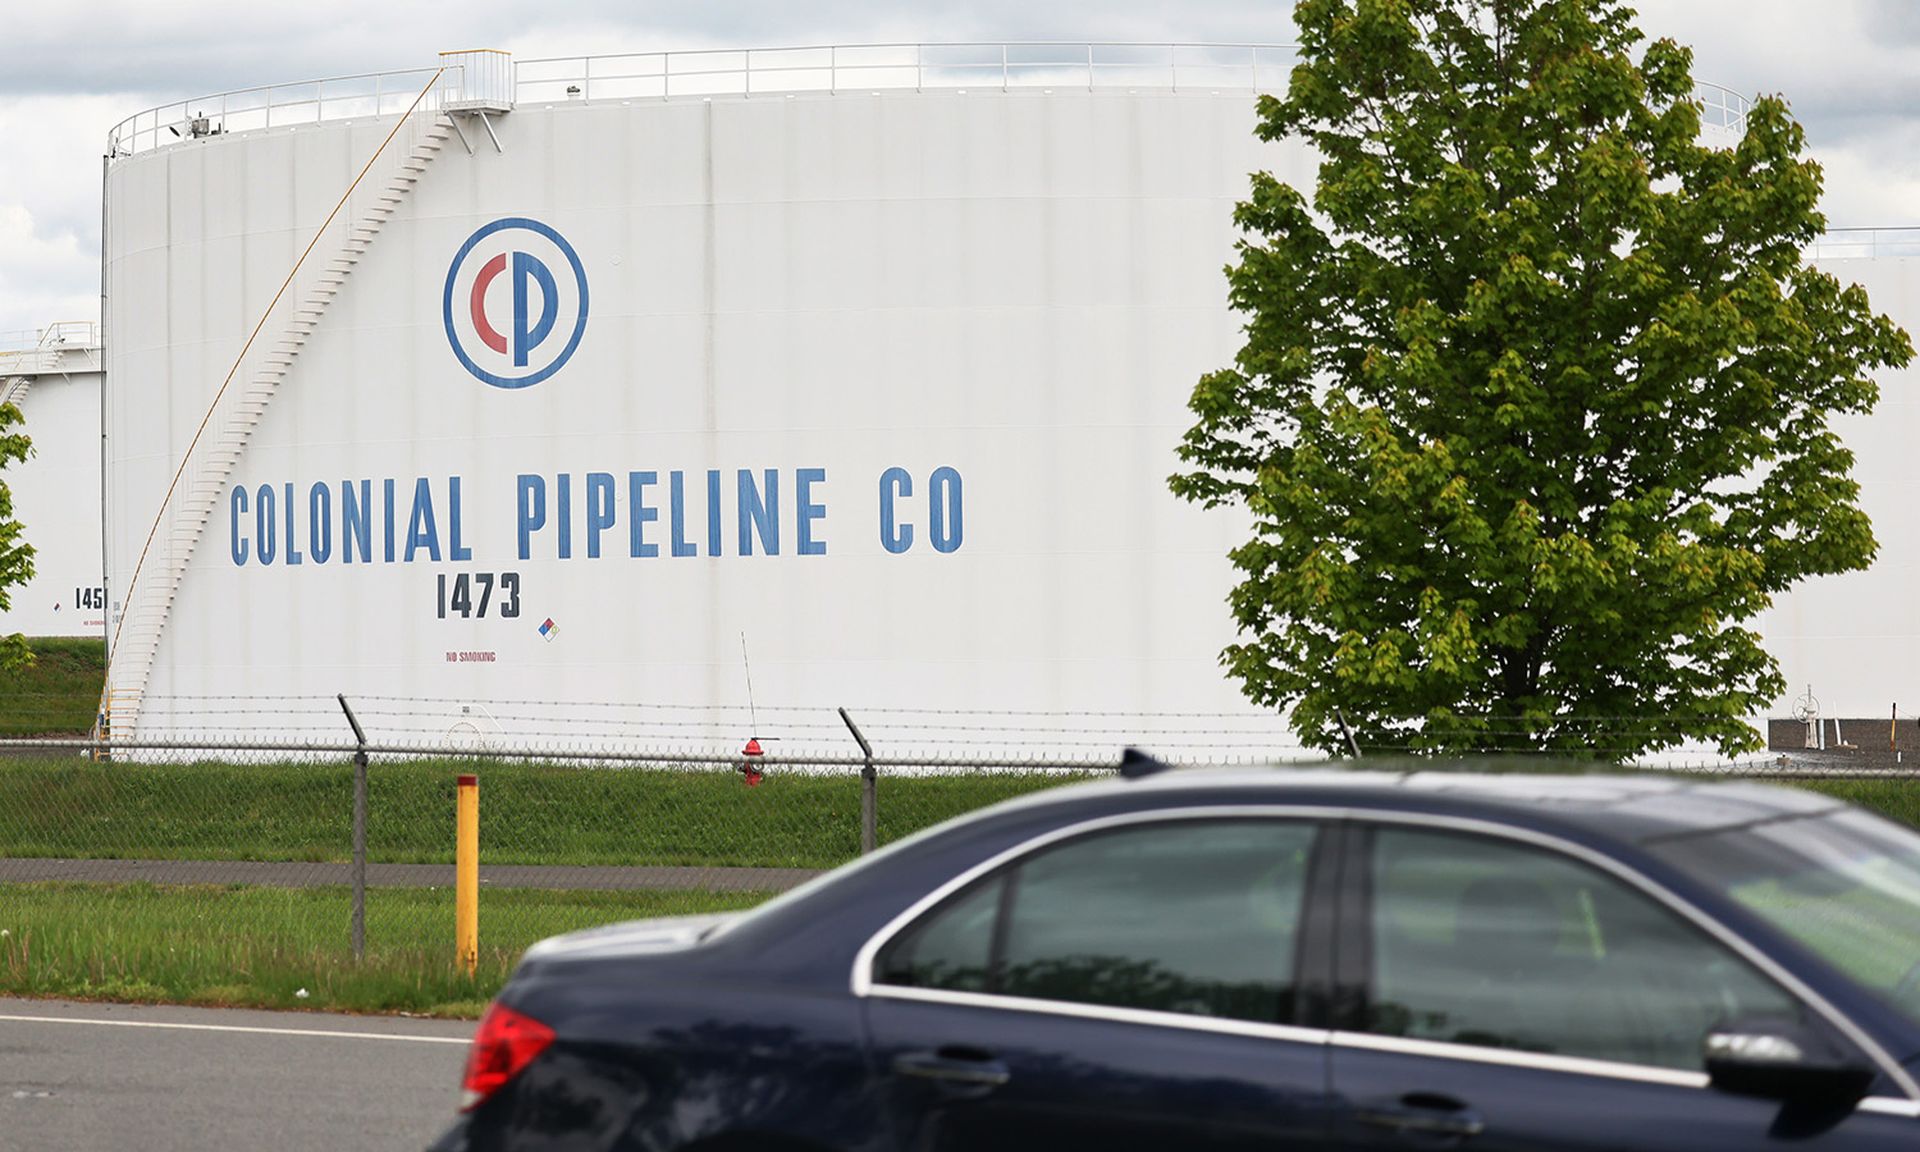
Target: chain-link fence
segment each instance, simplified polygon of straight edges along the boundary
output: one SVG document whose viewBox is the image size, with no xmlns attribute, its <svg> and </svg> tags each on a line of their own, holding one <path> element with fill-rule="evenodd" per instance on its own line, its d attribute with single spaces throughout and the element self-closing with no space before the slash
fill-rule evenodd
<svg viewBox="0 0 1920 1152">
<path fill-rule="evenodd" d="M 881 758 L 870 772 L 862 756 L 806 761 L 781 752 L 609 750 L 588 744 L 467 751 L 451 746 L 380 744 L 357 745 L 286 742 L 0 740 L 0 992 L 453 1010 L 484 1000 L 530 943 L 560 932 L 635 917 L 713 912 L 748 907 L 877 845 L 1001 799 L 1112 770 L 1112 761 L 1091 757 L 938 763 Z M 479 951 L 474 973 L 456 963 L 456 784 L 463 775 L 478 779 Z M 364 835 L 355 853 L 356 770 L 364 770 Z"/>
<path fill-rule="evenodd" d="M 1271 728 L 1256 732 L 1227 717 L 1079 713 L 805 712 L 782 715 L 671 717 L 637 708 L 537 730 L 507 731 L 496 708 L 475 725 L 470 713 L 435 731 L 412 723 L 421 703 L 386 701 L 342 701 L 297 702 L 312 726 L 249 740 L 238 702 L 175 701 L 176 713 L 203 717 L 207 730 L 155 740 L 0 740 L 0 992 L 463 1012 L 485 1001 L 529 943 L 554 933 L 634 917 L 715 912 L 747 907 L 870 848 L 1005 798 L 1114 771 L 1122 745 L 1140 742 L 1186 764 L 1320 759 Z M 1768 776 L 1830 775 L 1910 801 L 1920 790 L 1909 776 L 1817 750 L 1727 763 L 1706 755 L 1669 761 L 1668 769 Z M 473 973 L 456 961 L 456 786 L 467 774 L 479 780 L 479 954 Z M 941 753 L 891 751 L 911 736 L 945 745 Z M 356 843 L 356 772 L 364 772 L 363 836 Z"/>
</svg>

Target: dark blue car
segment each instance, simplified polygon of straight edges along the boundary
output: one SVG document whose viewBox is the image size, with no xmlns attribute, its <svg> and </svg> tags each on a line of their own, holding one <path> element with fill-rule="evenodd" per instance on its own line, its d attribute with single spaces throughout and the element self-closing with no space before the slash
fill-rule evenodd
<svg viewBox="0 0 1920 1152">
<path fill-rule="evenodd" d="M 1169 773 L 1059 789 L 986 810 L 903 841 L 742 916 L 632 923 L 556 938 L 532 949 L 480 1028 L 467 1072 L 468 1106 L 439 1149 L 693 1150 L 1344 1149 L 1920 1149 L 1920 834 L 1804 790 L 1628 777 L 1251 770 Z"/>
</svg>

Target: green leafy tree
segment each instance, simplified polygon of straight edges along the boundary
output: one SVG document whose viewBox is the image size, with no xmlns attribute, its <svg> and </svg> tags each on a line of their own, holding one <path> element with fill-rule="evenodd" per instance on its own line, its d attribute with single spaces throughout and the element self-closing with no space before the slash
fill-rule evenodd
<svg viewBox="0 0 1920 1152">
<path fill-rule="evenodd" d="M 1747 622 L 1797 580 L 1866 567 L 1877 548 L 1832 417 L 1870 412 L 1879 395 L 1872 374 L 1913 358 L 1907 334 L 1871 309 L 1865 293 L 1805 264 L 1805 247 L 1822 233 L 1821 173 L 1783 99 L 1759 99 L 1731 148 L 1703 140 L 1689 51 L 1666 40 L 1646 43 L 1629 9 L 1611 0 L 1304 0 L 1295 8 L 1302 53 L 1286 97 L 1260 101 L 1258 136 L 1307 142 L 1322 159 L 1312 196 L 1262 173 L 1235 216 L 1246 237 L 1229 272 L 1231 302 L 1248 317 L 1236 365 L 1199 381 L 1172 489 L 1185 499 L 1249 510 L 1254 535 L 1231 554 L 1241 579 L 1229 600 L 1242 637 L 1221 658 L 1255 702 L 1292 708 L 1292 725 L 1312 745 L 1340 749 L 1342 716 L 1364 748 L 1585 750 L 1617 759 L 1694 738 L 1733 754 L 1759 742 L 1744 720 L 1781 696 L 1785 681 Z"/>
<path fill-rule="evenodd" d="M 14 518 L 11 493 L 4 479 L 0 477 L 0 611 L 6 611 L 11 605 L 10 588 L 24 583 L 33 577 L 33 548 L 23 540 L 23 526 Z M 10 462 L 25 461 L 31 450 L 30 440 L 23 432 L 9 431 L 22 422 L 22 415 L 17 405 L 0 403 L 0 472 Z M 16 635 L 0 637 L 0 672 L 16 668 L 31 662 L 31 653 L 23 637 Z"/>
</svg>

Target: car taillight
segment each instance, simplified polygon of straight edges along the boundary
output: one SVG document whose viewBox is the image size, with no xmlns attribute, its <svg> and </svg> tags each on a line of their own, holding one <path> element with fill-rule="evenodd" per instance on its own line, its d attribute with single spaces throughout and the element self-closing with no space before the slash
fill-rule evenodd
<svg viewBox="0 0 1920 1152">
<path fill-rule="evenodd" d="M 496 1002 L 491 1004 L 482 1019 L 470 1050 L 464 1074 L 462 1111 L 471 1110 L 490 1096 L 548 1047 L 554 1039 L 554 1030 L 541 1022 Z"/>
</svg>

